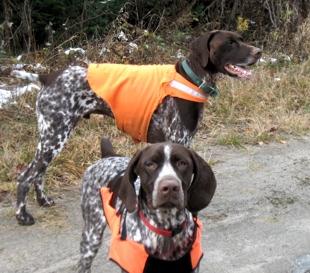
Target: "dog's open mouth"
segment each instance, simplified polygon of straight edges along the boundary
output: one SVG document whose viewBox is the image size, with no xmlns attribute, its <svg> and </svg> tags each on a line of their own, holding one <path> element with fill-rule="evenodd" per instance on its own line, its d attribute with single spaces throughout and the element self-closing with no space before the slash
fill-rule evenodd
<svg viewBox="0 0 310 273">
<path fill-rule="evenodd" d="M 251 72 L 246 66 L 242 65 L 240 65 L 226 64 L 224 67 L 226 71 L 230 74 L 239 78 L 247 79 L 251 77 L 252 73 Z"/>
</svg>

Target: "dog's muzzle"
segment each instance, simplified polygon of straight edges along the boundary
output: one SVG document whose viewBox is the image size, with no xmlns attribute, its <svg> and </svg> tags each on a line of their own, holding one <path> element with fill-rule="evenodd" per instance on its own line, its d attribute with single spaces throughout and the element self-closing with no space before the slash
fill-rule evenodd
<svg viewBox="0 0 310 273">
<path fill-rule="evenodd" d="M 180 208 L 182 208 L 184 201 L 183 202 L 184 199 L 182 187 L 180 181 L 179 181 L 175 178 L 170 176 L 162 178 L 159 182 L 158 188 L 157 191 L 157 200 L 155 200 L 157 207 L 171 208 L 175 207 Z"/>
</svg>

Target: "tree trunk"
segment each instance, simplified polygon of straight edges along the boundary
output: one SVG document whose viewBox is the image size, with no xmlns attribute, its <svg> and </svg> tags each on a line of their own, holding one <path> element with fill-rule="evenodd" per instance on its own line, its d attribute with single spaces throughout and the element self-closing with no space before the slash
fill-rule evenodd
<svg viewBox="0 0 310 273">
<path fill-rule="evenodd" d="M 4 21 L 3 26 L 4 30 L 3 34 L 4 42 L 4 49 L 9 53 L 13 52 L 12 51 L 12 36 L 13 38 L 12 31 L 12 4 L 10 0 L 3 0 L 3 5 Z"/>
<path fill-rule="evenodd" d="M 32 21 L 31 12 L 32 12 L 29 0 L 24 0 L 23 8 L 21 16 L 23 29 L 23 38 L 26 45 L 27 51 L 28 53 L 35 49 L 35 41 L 32 28 Z"/>
</svg>

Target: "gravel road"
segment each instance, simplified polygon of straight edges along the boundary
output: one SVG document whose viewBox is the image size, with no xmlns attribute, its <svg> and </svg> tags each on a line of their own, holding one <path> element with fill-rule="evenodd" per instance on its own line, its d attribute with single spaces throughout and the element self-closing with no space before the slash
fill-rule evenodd
<svg viewBox="0 0 310 273">
<path fill-rule="evenodd" d="M 196 142 L 195 147 L 206 159 L 211 158 L 218 183 L 217 193 L 210 206 L 199 214 L 204 224 L 203 245 L 205 254 L 201 264 L 201 273 L 289 273 L 293 271 L 296 258 L 310 253 L 310 137 L 305 137 L 301 139 L 292 139 L 284 144 L 272 144 L 260 146 L 249 146 L 244 149 L 234 149 L 223 147 L 213 146 L 206 148 L 202 143 Z M 0 273 L 52 273 L 56 272 L 69 273 L 75 272 L 75 266 L 78 259 L 80 234 L 82 225 L 79 202 L 79 187 L 65 189 L 53 194 L 57 206 L 48 209 L 38 208 L 36 204 L 30 202 L 30 209 L 37 220 L 36 225 L 29 227 L 18 226 L 14 217 L 14 197 L 7 195 L 0 204 Z M 114 265 L 106 260 L 106 250 L 110 235 L 106 232 L 103 246 L 93 266 L 93 273 L 106 272 L 112 273 L 120 272 Z"/>
</svg>

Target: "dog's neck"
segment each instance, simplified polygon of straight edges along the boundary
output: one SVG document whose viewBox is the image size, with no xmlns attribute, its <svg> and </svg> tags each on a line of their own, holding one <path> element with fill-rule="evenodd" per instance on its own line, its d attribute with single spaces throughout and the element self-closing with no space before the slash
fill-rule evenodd
<svg viewBox="0 0 310 273">
<path fill-rule="evenodd" d="M 169 209 L 165 210 L 158 210 L 149 209 L 145 204 L 141 206 L 140 203 L 140 209 L 142 209 L 150 224 L 159 228 L 172 230 L 172 229 L 176 228 L 186 220 L 186 224 L 182 230 L 174 236 L 164 236 L 155 232 L 144 224 L 141 219 L 138 210 L 133 213 L 127 214 L 126 223 L 127 234 L 128 238 L 138 243 L 143 244 L 148 254 L 162 260 L 168 260 L 172 261 L 180 258 L 190 251 L 191 246 L 195 238 L 195 222 L 191 213 L 186 210 Z M 175 251 L 175 249 L 179 249 L 179 251 Z"/>
<path fill-rule="evenodd" d="M 216 73 L 214 73 L 213 74 L 212 69 L 206 69 L 202 67 L 200 63 L 196 58 L 195 56 L 191 55 L 188 56 L 187 61 L 191 69 L 200 79 L 205 81 L 209 84 L 211 85 L 215 85 L 216 75 Z M 178 73 L 191 82 L 195 84 L 190 77 L 184 70 L 182 66 L 180 61 L 179 61 L 176 66 L 176 69 Z"/>
<path fill-rule="evenodd" d="M 147 218 L 147 220 L 152 226 L 163 229 L 169 230 L 173 230 L 179 228 L 184 222 L 185 221 L 190 220 L 191 216 L 189 212 L 185 209 L 180 210 L 176 208 L 167 209 L 163 208 L 157 209 L 152 209 L 142 202 L 141 202 L 139 206 L 139 208 Z"/>
</svg>

